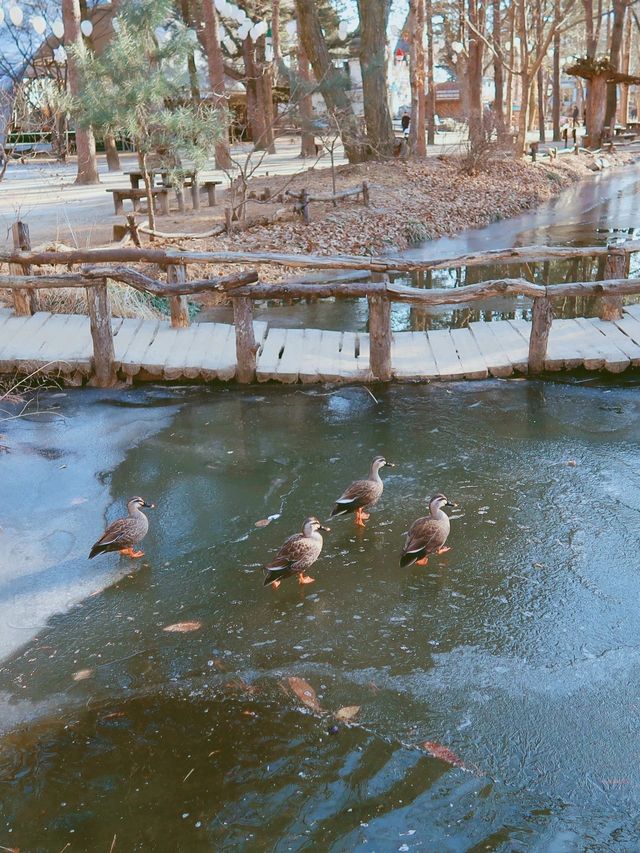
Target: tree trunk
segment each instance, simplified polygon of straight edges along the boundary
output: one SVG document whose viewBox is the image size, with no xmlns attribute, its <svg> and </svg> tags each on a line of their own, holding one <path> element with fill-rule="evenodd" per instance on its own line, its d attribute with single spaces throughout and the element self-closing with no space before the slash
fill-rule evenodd
<svg viewBox="0 0 640 853">
<path fill-rule="evenodd" d="M 139 165 L 142 173 L 145 190 L 148 209 L 149 225 L 150 230 L 155 230 L 155 213 L 153 201 L 153 195 L 151 191 L 153 179 L 148 170 L 146 154 L 141 149 L 139 142 L 136 140 L 136 148 L 138 152 Z"/>
<path fill-rule="evenodd" d="M 532 79 L 526 74 L 520 75 L 521 90 L 520 109 L 518 117 L 518 128 L 516 146 L 516 153 L 520 158 L 524 155 L 526 148 L 531 96 Z"/>
<path fill-rule="evenodd" d="M 418 157 L 426 157 L 425 126 L 425 55 L 423 42 L 425 18 L 425 0 L 410 0 L 409 13 L 410 48 L 411 119 L 409 133 L 409 146 L 412 153 Z"/>
<path fill-rule="evenodd" d="M 99 184 L 99 178 L 94 135 L 92 129 L 76 126 L 77 175 L 76 184 Z M 80 7 L 79 0 L 62 0 L 62 14 L 64 26 L 64 45 L 69 48 L 74 47 L 78 50 L 84 50 L 84 46 L 80 26 Z M 76 64 L 69 49 L 67 63 L 67 75 L 69 90 L 72 96 L 77 97 L 81 91 L 82 85 Z"/>
<path fill-rule="evenodd" d="M 630 70 L 630 62 L 633 38 L 633 19 L 630 15 L 627 20 L 626 30 L 622 55 L 622 64 L 621 69 L 624 74 L 629 74 Z M 620 106 L 620 120 L 622 124 L 626 126 L 628 121 L 629 89 L 629 85 L 622 85 L 621 89 Z"/>
<path fill-rule="evenodd" d="M 104 139 L 107 165 L 109 173 L 110 172 L 120 171 L 121 167 L 119 157 L 115 136 L 111 133 L 106 133 Z"/>
<path fill-rule="evenodd" d="M 333 65 L 322 30 L 315 0 L 295 0 L 299 38 L 309 59 L 316 79 L 328 110 L 334 117 L 339 128 L 346 155 L 350 163 L 360 162 L 365 158 L 357 120 L 350 100 L 345 90 L 343 76 Z"/>
<path fill-rule="evenodd" d="M 257 40 L 255 48 L 257 61 L 256 65 L 258 73 L 257 89 L 258 101 L 258 107 L 264 115 L 265 133 L 265 148 L 270 153 L 276 153 L 273 129 L 274 121 L 273 88 L 272 68 L 271 64 L 266 62 L 266 37 L 262 36 Z"/>
<path fill-rule="evenodd" d="M 597 148 L 601 147 L 606 114 L 607 100 L 607 85 L 606 78 L 602 75 L 592 78 L 589 82 L 589 87 L 587 99 L 587 126 L 590 148 Z"/>
<path fill-rule="evenodd" d="M 280 0 L 272 0 L 271 34 L 272 40 L 273 64 L 274 69 L 273 80 L 276 85 L 280 77 L 283 76 L 286 78 L 286 67 L 281 67 L 282 61 L 280 35 Z"/>
<path fill-rule="evenodd" d="M 553 63 L 552 105 L 553 140 L 560 140 L 561 130 L 561 62 L 560 55 L 561 47 L 560 34 L 558 30 L 554 35 L 553 48 Z M 555 8 L 556 10 L 556 18 L 559 18 L 560 7 L 559 0 L 556 0 Z"/>
<path fill-rule="evenodd" d="M 501 15 L 500 0 L 492 0 L 492 36 L 495 54 L 493 63 L 494 77 L 494 111 L 496 123 L 497 135 L 499 140 L 504 140 L 505 134 L 504 101 L 504 72 L 502 48 L 502 22 Z"/>
<path fill-rule="evenodd" d="M 469 141 L 472 148 L 483 145 L 482 87 L 483 65 L 483 44 L 476 31 L 483 32 L 484 14 L 484 5 L 482 0 L 468 0 L 467 11 L 469 24 L 467 77 L 468 93 L 468 107 Z"/>
<path fill-rule="evenodd" d="M 538 121 L 539 139 L 543 144 L 546 140 L 545 121 L 545 87 L 544 70 L 541 63 L 537 73 L 537 103 Z M 536 0 L 535 7 L 536 43 L 538 50 L 543 43 L 544 27 L 541 4 L 542 0 Z"/>
<path fill-rule="evenodd" d="M 627 7 L 627 0 L 613 0 L 612 4 L 613 8 L 613 23 L 611 33 L 611 40 L 609 54 L 610 61 L 615 69 L 619 69 L 621 61 L 622 44 L 623 40 L 625 18 Z M 605 126 L 611 128 L 611 135 L 613 139 L 613 129 L 615 124 L 617 105 L 617 84 L 614 82 L 609 82 L 607 88 L 607 99 L 605 121 Z"/>
<path fill-rule="evenodd" d="M 229 148 L 228 113 L 225 92 L 225 82 L 223 56 L 219 38 L 217 13 L 214 4 L 214 0 L 203 0 L 203 10 L 204 26 L 202 35 L 208 67 L 209 81 L 214 107 L 220 110 L 220 116 L 223 123 L 223 132 L 220 141 L 216 143 L 215 150 L 216 167 L 223 170 L 231 168 L 232 164 Z"/>
<path fill-rule="evenodd" d="M 311 78 L 308 59 L 301 43 L 299 43 L 297 52 L 298 72 L 299 81 L 298 88 L 292 95 L 297 102 L 301 128 L 301 144 L 300 157 L 314 157 L 316 153 L 315 148 L 315 137 L 311 127 L 313 116 L 311 89 Z"/>
<path fill-rule="evenodd" d="M 364 112 L 366 121 L 368 146 L 374 157 L 387 157 L 393 155 L 395 140 L 393 128 L 388 102 L 387 64 L 386 59 L 387 30 L 390 7 L 390 0 L 358 0 L 360 23 L 360 51 L 359 55 L 363 85 Z"/>
<path fill-rule="evenodd" d="M 245 69 L 245 83 L 247 103 L 247 116 L 253 142 L 255 147 L 260 150 L 264 150 L 265 131 L 264 114 L 259 110 L 257 70 L 255 65 L 254 48 L 252 39 L 248 36 L 242 43 L 242 51 Z"/>
<path fill-rule="evenodd" d="M 426 112 L 427 132 L 427 143 L 432 146 L 435 142 L 435 125 L 436 103 L 436 94 L 434 76 L 434 41 L 433 18 L 432 0 L 426 0 L 425 10 L 427 37 L 426 89 L 427 88 Z"/>
</svg>

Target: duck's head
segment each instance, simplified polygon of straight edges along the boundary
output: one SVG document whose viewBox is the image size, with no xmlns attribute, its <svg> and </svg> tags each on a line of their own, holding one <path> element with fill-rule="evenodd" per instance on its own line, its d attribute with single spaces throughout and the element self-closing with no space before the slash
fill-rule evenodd
<svg viewBox="0 0 640 853">
<path fill-rule="evenodd" d="M 373 458 L 372 465 L 372 471 L 377 472 L 386 466 L 395 467 L 393 462 L 388 461 L 383 455 L 379 455 Z"/>
<path fill-rule="evenodd" d="M 155 508 L 155 505 L 152 503 L 148 503 L 141 497 L 137 496 L 130 499 L 127 504 L 127 507 L 129 511 L 137 509 L 139 510 L 143 508 Z"/>
<path fill-rule="evenodd" d="M 456 507 L 457 505 L 456 503 L 452 502 L 443 494 L 440 493 L 435 495 L 431 498 L 429 502 L 429 507 L 433 514 L 445 506 Z"/>
<path fill-rule="evenodd" d="M 330 528 L 324 525 L 315 517 L 307 517 L 303 524 L 303 533 L 305 537 L 309 537 L 314 533 L 318 531 L 324 531 L 329 532 Z"/>
</svg>

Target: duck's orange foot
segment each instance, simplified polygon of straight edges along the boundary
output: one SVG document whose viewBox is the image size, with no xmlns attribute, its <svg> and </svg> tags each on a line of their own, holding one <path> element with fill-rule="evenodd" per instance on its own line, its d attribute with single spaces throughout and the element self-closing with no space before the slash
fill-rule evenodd
<svg viewBox="0 0 640 853">
<path fill-rule="evenodd" d="M 298 577 L 298 581 L 300 585 L 309 584 L 315 582 L 315 579 L 312 578 L 308 576 L 305 576 L 301 573 Z"/>
<path fill-rule="evenodd" d="M 441 546 L 436 552 L 437 555 L 443 554 L 451 550 L 451 546 Z"/>
<path fill-rule="evenodd" d="M 355 515 L 355 524 L 360 527 L 365 527 L 365 519 L 369 518 L 369 515 L 365 513 L 360 509 L 357 509 Z"/>
<path fill-rule="evenodd" d="M 274 580 L 271 584 L 272 588 L 275 589 L 276 589 L 281 585 L 282 581 L 280 580 Z"/>
<path fill-rule="evenodd" d="M 135 551 L 131 550 L 129 556 L 132 558 L 140 558 L 144 556 L 144 552 L 142 551 Z"/>
<path fill-rule="evenodd" d="M 363 510 L 361 512 L 361 517 L 363 521 L 365 521 L 369 519 L 371 515 Z"/>
<path fill-rule="evenodd" d="M 131 556 L 134 550 L 130 547 L 127 548 L 121 549 L 120 548 L 119 553 L 122 555 L 127 556 Z"/>
<path fill-rule="evenodd" d="M 423 566 L 427 565 L 428 561 L 428 557 L 426 556 L 416 561 L 415 565 Z"/>
</svg>

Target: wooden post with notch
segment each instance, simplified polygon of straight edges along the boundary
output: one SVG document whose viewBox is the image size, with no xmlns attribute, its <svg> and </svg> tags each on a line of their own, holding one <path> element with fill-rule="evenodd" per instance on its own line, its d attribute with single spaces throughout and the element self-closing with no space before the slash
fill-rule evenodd
<svg viewBox="0 0 640 853">
<path fill-rule="evenodd" d="M 362 186 L 362 192 L 363 202 L 364 206 L 369 207 L 370 203 L 370 193 L 369 186 L 367 181 L 363 181 Z"/>
<path fill-rule="evenodd" d="M 603 276 L 604 280 L 627 278 L 628 274 L 628 254 L 620 247 L 608 247 L 608 252 L 605 262 Z M 611 321 L 621 319 L 623 311 L 623 297 L 614 295 L 601 296 L 597 298 L 598 314 L 600 319 Z"/>
<path fill-rule="evenodd" d="M 188 305 L 188 301 L 186 295 L 169 295 L 169 303 L 172 328 L 188 328 L 190 324 Z M 187 278 L 187 269 L 185 264 L 172 264 L 167 267 L 167 280 L 169 284 L 178 284 L 186 282 Z"/>
<path fill-rule="evenodd" d="M 29 316 L 39 309 L 39 299 L 34 290 L 26 290 L 14 289 L 13 293 L 14 311 L 17 316 Z M 14 248 L 23 251 L 30 251 L 31 245 L 28 224 L 18 220 L 12 225 L 12 236 Z M 19 275 L 32 275 L 32 267 L 28 264 L 9 264 L 10 272 Z"/>
<path fill-rule="evenodd" d="M 254 381 L 256 370 L 256 356 L 258 348 L 255 339 L 253 323 L 253 317 L 252 300 L 247 297 L 232 297 L 236 344 L 236 381 L 243 384 L 248 384 Z"/>
<path fill-rule="evenodd" d="M 391 353 L 391 333 L 390 312 L 391 304 L 387 296 L 374 294 L 368 297 L 369 315 L 370 361 L 370 369 L 375 379 L 385 382 L 391 381 L 392 376 Z M 371 280 L 388 282 L 388 276 L 384 274 L 373 274 Z"/>
<path fill-rule="evenodd" d="M 528 371 L 530 375 L 538 374 L 544 371 L 547 351 L 548 339 L 553 319 L 553 307 L 551 301 L 545 297 L 541 297 L 534 300 L 532 314 L 532 322 L 529 346 L 528 363 Z"/>
<path fill-rule="evenodd" d="M 100 387 L 110 387 L 116 383 L 115 356 L 113 337 L 111 309 L 106 279 L 100 279 L 96 283 L 86 287 L 86 294 L 93 346 L 94 356 L 94 374 L 90 384 Z"/>
</svg>

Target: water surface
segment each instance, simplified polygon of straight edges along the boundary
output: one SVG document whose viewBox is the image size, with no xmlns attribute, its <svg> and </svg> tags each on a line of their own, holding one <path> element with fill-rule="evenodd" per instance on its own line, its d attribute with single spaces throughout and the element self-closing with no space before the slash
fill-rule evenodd
<svg viewBox="0 0 640 853">
<path fill-rule="evenodd" d="M 13 454 L 2 458 L 4 532 L 31 549 L 33 575 L 55 531 L 75 530 L 73 543 L 62 556 L 52 551 L 40 597 L 71 579 L 89 578 L 96 594 L 78 596 L 53 616 L 5 660 L 0 672 L 3 730 L 0 753 L 0 845 L 34 851 L 87 850 L 345 850 L 529 851 L 637 850 L 640 797 L 638 553 L 640 403 L 634 374 L 622 383 L 503 381 L 374 388 L 378 403 L 362 388 L 145 389 L 123 395 L 82 390 L 56 399 L 61 416 L 46 423 L 15 421 L 5 431 Z M 336 496 L 380 451 L 395 461 L 381 501 L 363 533 L 347 520 L 335 521 L 309 587 L 287 582 L 276 592 L 262 587 L 261 565 L 310 512 L 326 517 Z M 398 568 L 402 533 L 439 489 L 461 504 L 452 523 L 451 551 L 424 567 Z M 116 516 L 134 492 L 157 502 L 144 560 L 134 564 L 113 554 L 88 563 L 86 555 L 103 522 Z M 111 457 L 94 438 L 100 425 L 110 448 L 109 423 L 148 425 Z M 307 679 L 327 715 L 314 715 L 280 686 L 290 675 Z M 428 740 L 452 749 L 470 769 L 456 768 L 412 748 Z M 359 725 L 330 733 L 337 708 L 360 704 Z M 33 525 L 34 484 L 47 477 L 46 508 Z M 202 623 L 192 634 L 166 633 L 162 628 L 188 619 Z M 5 549 L 0 560 L 8 573 L 13 557 Z"/>
</svg>

